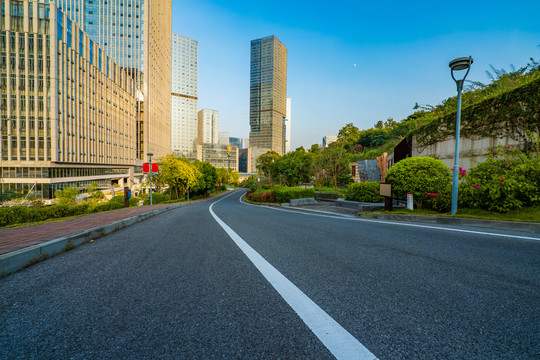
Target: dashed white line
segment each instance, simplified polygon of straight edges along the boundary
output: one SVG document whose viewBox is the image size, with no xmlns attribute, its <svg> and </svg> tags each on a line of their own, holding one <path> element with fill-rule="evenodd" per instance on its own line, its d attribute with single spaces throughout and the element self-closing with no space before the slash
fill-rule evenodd
<svg viewBox="0 0 540 360">
<path fill-rule="evenodd" d="M 242 251 L 280 295 L 292 308 L 332 354 L 338 359 L 349 360 L 349 359 L 368 360 L 373 360 L 378 359 L 371 352 L 330 316 L 250 246 L 235 232 L 216 215 L 213 211 L 213 205 L 233 194 L 231 194 L 213 203 L 209 208 L 210 213 L 213 217 Z"/>
</svg>

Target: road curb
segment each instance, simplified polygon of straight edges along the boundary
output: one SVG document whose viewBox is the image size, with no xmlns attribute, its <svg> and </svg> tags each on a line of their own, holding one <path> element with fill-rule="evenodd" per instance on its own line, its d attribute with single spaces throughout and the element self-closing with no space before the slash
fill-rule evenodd
<svg viewBox="0 0 540 360">
<path fill-rule="evenodd" d="M 414 222 L 433 223 L 449 225 L 460 225 L 493 229 L 517 231 L 522 231 L 536 234 L 540 234 L 540 223 L 528 222 L 502 221 L 496 220 L 478 219 L 454 217 L 430 216 L 399 214 L 373 213 L 359 216 L 365 218 L 375 218 L 384 220 L 405 221 Z"/>
<path fill-rule="evenodd" d="M 75 247 L 82 245 L 92 240 L 96 239 L 164 212 L 174 209 L 191 205 L 191 201 L 179 204 L 141 214 L 105 225 L 100 226 L 71 235 L 52 240 L 8 253 L 0 255 L 0 277 L 4 277 L 22 269 Z"/>
</svg>

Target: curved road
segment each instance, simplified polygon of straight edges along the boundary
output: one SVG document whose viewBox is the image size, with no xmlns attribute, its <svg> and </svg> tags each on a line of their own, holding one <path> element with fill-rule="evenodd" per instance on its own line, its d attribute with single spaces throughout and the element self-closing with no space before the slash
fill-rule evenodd
<svg viewBox="0 0 540 360">
<path fill-rule="evenodd" d="M 536 235 L 412 224 L 308 213 L 240 203 L 241 190 L 215 201 L 198 203 L 164 213 L 38 264 L 0 280 L 0 359 L 324 359 L 539 359 L 540 354 L 540 238 Z"/>
</svg>

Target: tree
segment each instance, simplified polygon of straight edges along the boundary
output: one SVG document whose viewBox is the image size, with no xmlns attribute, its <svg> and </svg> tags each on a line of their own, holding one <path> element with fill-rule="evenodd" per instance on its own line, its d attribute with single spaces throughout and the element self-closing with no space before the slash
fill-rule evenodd
<svg viewBox="0 0 540 360">
<path fill-rule="evenodd" d="M 317 154 L 321 152 L 320 146 L 317 144 L 313 144 L 310 149 L 309 152 L 311 152 L 313 154 Z"/>
<path fill-rule="evenodd" d="M 358 139 L 360 132 L 358 128 L 351 123 L 347 123 L 343 128 L 339 130 L 338 137 L 338 142 L 344 144 L 350 144 L 355 143 Z"/>
<path fill-rule="evenodd" d="M 193 192 L 201 194 L 206 193 L 206 191 L 214 188 L 216 183 L 218 183 L 218 176 L 216 168 L 208 162 L 203 162 L 196 160 L 193 165 L 198 169 L 202 176 L 198 180 L 197 185 L 193 187 Z"/>
<path fill-rule="evenodd" d="M 280 158 L 272 168 L 271 176 L 274 181 L 279 181 L 279 183 L 284 183 L 289 186 L 299 185 L 299 183 L 308 182 L 311 180 L 312 172 L 312 155 L 306 151 L 297 151 L 289 153 Z"/>
<path fill-rule="evenodd" d="M 334 185 L 334 188 L 337 189 L 338 181 L 341 177 L 350 172 L 349 168 L 350 156 L 344 149 L 344 145 L 326 148 L 322 153 L 322 165 L 327 174 L 331 177 Z"/>
<path fill-rule="evenodd" d="M 76 205 L 76 200 L 77 194 L 78 196 L 80 192 L 77 188 L 71 187 L 67 187 L 62 190 L 56 190 L 55 193 L 55 197 L 58 198 L 58 204 L 61 205 L 72 206 Z"/>
<path fill-rule="evenodd" d="M 202 175 L 196 167 L 187 160 L 174 157 L 174 155 L 170 154 L 158 159 L 158 163 L 160 164 L 160 173 L 156 177 L 168 185 L 169 185 L 172 196 L 172 190 L 175 190 L 176 198 L 179 198 L 179 191 L 185 194 L 188 187 L 195 187 L 198 183 L 198 178 L 202 177 Z"/>
<path fill-rule="evenodd" d="M 280 157 L 280 156 L 277 152 L 273 151 L 267 151 L 267 152 L 261 155 L 257 160 L 258 164 L 261 163 L 261 170 L 262 174 L 266 177 L 270 177 L 271 170 L 274 165 Z"/>
<path fill-rule="evenodd" d="M 235 183 L 237 182 L 239 178 L 239 173 L 231 169 L 221 168 L 217 168 L 218 183 L 223 184 L 230 184 Z"/>
</svg>

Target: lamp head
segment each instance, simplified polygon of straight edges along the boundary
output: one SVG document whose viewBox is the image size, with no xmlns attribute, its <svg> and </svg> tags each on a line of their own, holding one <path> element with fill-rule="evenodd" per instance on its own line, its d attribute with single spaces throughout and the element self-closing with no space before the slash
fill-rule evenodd
<svg viewBox="0 0 540 360">
<path fill-rule="evenodd" d="M 457 58 L 453 60 L 449 63 L 449 67 L 451 68 L 451 75 L 458 87 L 458 92 L 462 91 L 464 81 L 468 74 L 470 70 L 470 68 L 473 62 L 473 59 L 470 55 L 469 57 L 465 57 Z M 461 70 L 466 70 L 466 72 L 462 79 L 458 80 L 454 77 L 454 71 L 459 71 Z"/>
<path fill-rule="evenodd" d="M 473 62 L 473 58 L 470 56 L 468 57 L 463 57 L 457 58 L 453 60 L 449 63 L 449 66 L 453 71 L 464 70 L 469 68 Z"/>
</svg>

